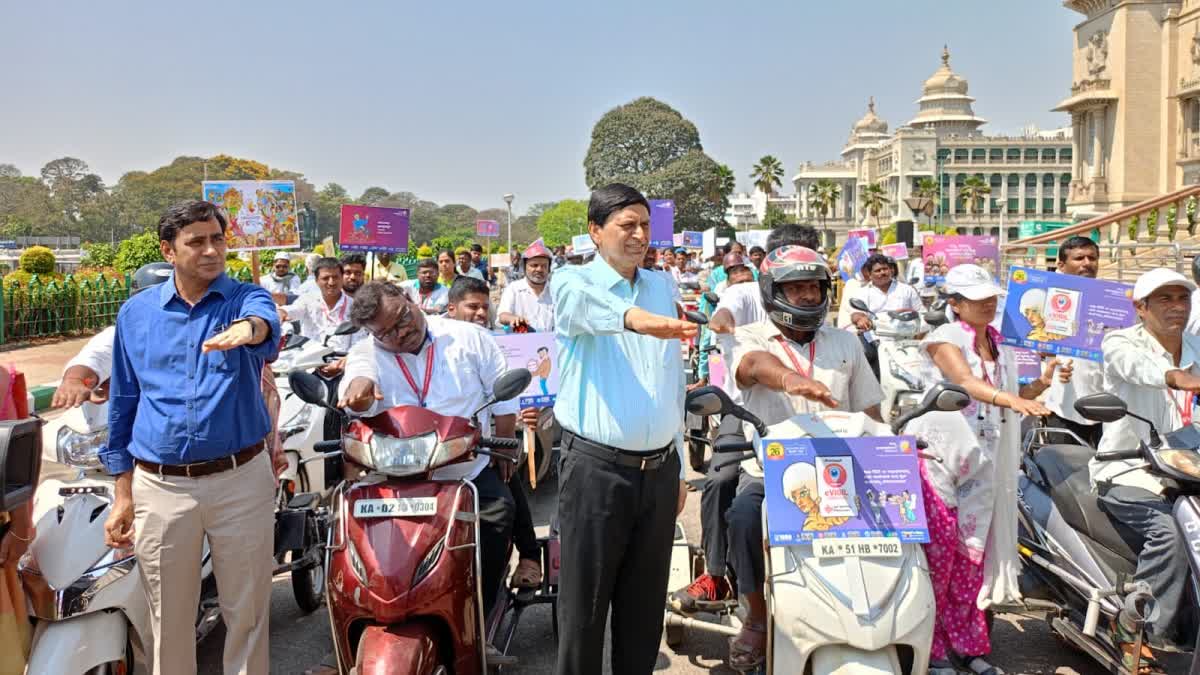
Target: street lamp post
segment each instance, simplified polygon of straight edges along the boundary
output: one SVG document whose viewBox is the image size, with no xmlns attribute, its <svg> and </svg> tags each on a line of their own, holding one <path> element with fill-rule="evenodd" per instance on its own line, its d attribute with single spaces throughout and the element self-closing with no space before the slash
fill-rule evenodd
<svg viewBox="0 0 1200 675">
<path fill-rule="evenodd" d="M 509 193 L 502 196 L 507 206 L 508 219 L 507 238 L 507 249 L 511 256 L 512 248 L 512 234 L 511 230 L 512 224 L 512 204 L 514 197 L 513 193 Z"/>
</svg>

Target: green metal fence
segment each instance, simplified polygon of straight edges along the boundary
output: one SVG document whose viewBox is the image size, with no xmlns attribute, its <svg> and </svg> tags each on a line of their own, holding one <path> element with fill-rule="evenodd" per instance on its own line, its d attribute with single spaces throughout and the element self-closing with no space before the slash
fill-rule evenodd
<svg viewBox="0 0 1200 675">
<path fill-rule="evenodd" d="M 32 275 L 27 282 L 9 281 L 0 292 L 0 344 L 19 342 L 31 339 L 94 331 L 113 324 L 118 310 L 128 297 L 129 275 L 122 279 L 109 279 L 102 277 L 78 281 L 72 275 L 63 279 L 44 282 L 36 275 Z"/>
</svg>

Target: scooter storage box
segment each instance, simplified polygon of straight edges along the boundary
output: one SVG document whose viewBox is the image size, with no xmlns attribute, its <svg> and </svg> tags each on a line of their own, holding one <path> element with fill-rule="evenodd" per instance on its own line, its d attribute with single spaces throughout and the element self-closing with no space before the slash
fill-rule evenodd
<svg viewBox="0 0 1200 675">
<path fill-rule="evenodd" d="M 0 511 L 11 511 L 32 499 L 40 470 L 41 456 L 41 421 L 35 417 L 20 420 L 0 422 Z"/>
</svg>

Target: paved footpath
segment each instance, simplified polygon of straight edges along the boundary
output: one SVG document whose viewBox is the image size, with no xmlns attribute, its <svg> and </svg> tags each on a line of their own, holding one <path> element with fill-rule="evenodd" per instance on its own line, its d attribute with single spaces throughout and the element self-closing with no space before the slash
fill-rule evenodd
<svg viewBox="0 0 1200 675">
<path fill-rule="evenodd" d="M 90 336 L 33 346 L 0 351 L 0 364 L 12 363 L 19 370 L 25 374 L 27 386 L 32 387 L 49 384 L 54 385 L 61 379 L 62 369 L 66 362 L 80 351 L 91 337 Z"/>
</svg>

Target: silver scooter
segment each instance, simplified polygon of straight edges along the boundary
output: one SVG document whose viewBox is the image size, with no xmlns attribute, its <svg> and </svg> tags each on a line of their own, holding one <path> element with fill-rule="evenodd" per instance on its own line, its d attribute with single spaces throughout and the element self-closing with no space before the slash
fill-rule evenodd
<svg viewBox="0 0 1200 675">
<path fill-rule="evenodd" d="M 136 651 L 144 655 L 152 642 L 148 606 L 137 566 L 137 560 L 130 550 L 111 549 L 105 544 L 104 527 L 114 495 L 115 481 L 102 467 L 97 452 L 108 440 L 108 405 L 85 402 L 81 407 L 69 409 L 43 429 L 43 459 L 64 466 L 71 474 L 43 477 L 34 495 L 34 520 L 37 530 L 29 551 L 19 560 L 18 569 L 36 625 L 27 670 L 28 675 L 65 675 L 132 672 Z M 216 588 L 207 541 L 203 549 L 201 597 L 196 623 L 197 641 L 205 638 L 219 622 Z"/>
<path fill-rule="evenodd" d="M 1074 436 L 1065 429 L 1034 428 L 1026 437 L 1019 489 L 1019 551 L 1023 565 L 1020 580 L 1025 603 L 1017 612 L 1047 621 L 1055 634 L 1114 673 L 1126 673 L 1110 624 L 1115 620 L 1137 637 L 1134 654 L 1140 654 L 1142 629 L 1153 612 L 1154 599 L 1145 584 L 1132 582 L 1138 556 L 1127 542 L 1127 534 L 1102 509 L 1090 484 L 1089 461 L 1142 460 L 1144 469 L 1157 476 L 1172 479 L 1180 486 L 1174 496 L 1173 515 L 1188 543 L 1193 610 L 1200 602 L 1196 579 L 1200 578 L 1200 427 L 1190 425 L 1163 436 L 1147 420 L 1150 441 L 1133 448 L 1098 453 L 1077 437 L 1078 444 L 1044 444 L 1045 437 Z M 1109 423 L 1130 415 L 1124 402 L 1111 393 L 1081 397 L 1074 407 L 1086 419 Z M 1200 659 L 1193 657 L 1189 673 L 1200 675 Z"/>
</svg>

